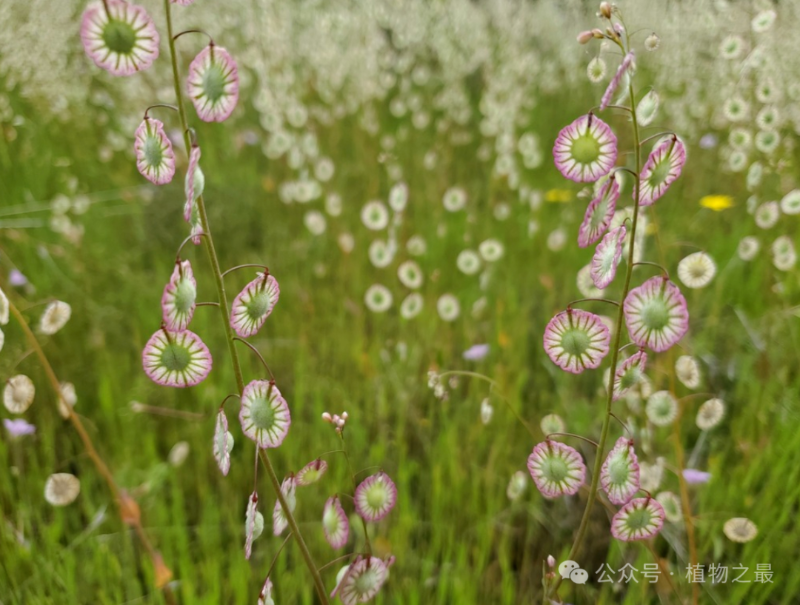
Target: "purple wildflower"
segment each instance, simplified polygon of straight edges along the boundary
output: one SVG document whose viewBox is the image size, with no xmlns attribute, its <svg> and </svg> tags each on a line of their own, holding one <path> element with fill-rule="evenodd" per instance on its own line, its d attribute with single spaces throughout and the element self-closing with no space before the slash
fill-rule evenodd
<svg viewBox="0 0 800 605">
<path fill-rule="evenodd" d="M 36 427 L 25 420 L 20 418 L 21 419 L 3 419 L 3 422 L 6 429 L 11 437 L 19 437 L 34 434 L 36 430 Z"/>
<path fill-rule="evenodd" d="M 484 359 L 488 354 L 490 350 L 490 346 L 487 344 L 477 344 L 472 346 L 463 353 L 463 359 L 470 361 L 480 361 Z"/>
</svg>

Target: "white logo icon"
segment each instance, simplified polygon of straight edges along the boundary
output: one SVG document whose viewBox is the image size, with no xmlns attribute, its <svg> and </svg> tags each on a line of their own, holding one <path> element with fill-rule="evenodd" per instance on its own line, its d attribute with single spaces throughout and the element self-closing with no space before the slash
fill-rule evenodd
<svg viewBox="0 0 800 605">
<path fill-rule="evenodd" d="M 585 584 L 588 579 L 588 572 L 580 568 L 580 567 L 576 562 L 569 560 L 560 563 L 558 570 L 563 579 L 568 579 L 577 584 Z"/>
</svg>

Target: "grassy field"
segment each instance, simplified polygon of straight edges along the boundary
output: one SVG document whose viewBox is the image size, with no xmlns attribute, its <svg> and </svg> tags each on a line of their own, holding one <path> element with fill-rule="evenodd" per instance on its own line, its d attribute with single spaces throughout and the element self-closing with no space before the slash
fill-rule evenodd
<svg viewBox="0 0 800 605">
<path fill-rule="evenodd" d="M 343 212 L 327 218 L 327 231 L 314 237 L 302 223 L 306 208 L 324 209 L 320 198 L 307 205 L 282 203 L 278 188 L 293 175 L 284 160 L 267 160 L 259 147 L 267 139 L 246 101 L 233 126 L 195 124 L 202 146 L 209 218 L 223 268 L 245 263 L 265 263 L 281 285 L 281 298 L 263 330 L 250 341 L 264 354 L 292 410 L 290 435 L 272 457 L 281 477 L 340 444 L 332 430 L 320 420 L 321 413 L 348 411 L 347 444 L 355 469 L 381 467 L 397 482 L 398 506 L 385 520 L 370 527 L 374 552 L 398 558 L 376 603 L 541 603 L 542 561 L 549 555 L 565 559 L 588 494 L 546 501 L 529 481 L 521 499 L 510 501 L 505 491 L 513 472 L 523 470 L 535 441 L 510 411 L 511 407 L 543 439 L 538 423 L 546 414 L 559 413 L 570 432 L 596 439 L 603 419 L 602 371 L 570 376 L 552 364 L 541 347 L 544 326 L 568 301 L 581 298 L 574 276 L 593 254 L 573 243 L 587 200 L 555 171 L 548 151 L 559 129 L 596 103 L 596 89 L 584 88 L 543 97 L 524 117 L 539 137 L 545 158 L 540 168 L 521 170 L 521 183 L 547 200 L 536 209 L 479 157 L 482 138 L 475 123 L 465 145 L 448 144 L 431 130 L 417 131 L 379 104 L 380 133 L 396 136 L 396 146 L 388 152 L 351 117 L 316 129 L 320 147 L 337 165 L 326 190 L 342 195 Z M 40 338 L 59 379 L 74 383 L 79 399 L 75 409 L 119 484 L 138 496 L 144 527 L 175 575 L 171 587 L 181 603 L 253 603 L 281 540 L 264 531 L 249 562 L 243 556 L 245 506 L 253 484 L 253 444 L 240 433 L 233 401 L 226 406 L 236 442 L 229 477 L 221 477 L 211 452 L 216 409 L 236 386 L 217 309 L 200 306 L 191 325 L 210 347 L 215 367 L 204 384 L 185 390 L 158 388 L 141 371 L 141 349 L 162 321 L 159 302 L 183 237 L 183 158 L 174 183 L 156 189 L 140 178 L 127 151 L 99 163 L 105 128 L 91 120 L 62 122 L 40 115 L 36 106 L 13 91 L 8 95 L 23 124 L 5 123 L 0 146 L 0 284 L 35 326 L 44 303 L 56 298 L 72 305 L 73 317 L 57 335 Z M 695 391 L 724 398 L 727 413 L 721 424 L 702 436 L 694 421 L 702 397 L 681 400 L 681 419 L 642 438 L 641 460 L 666 460 L 659 491 L 679 492 L 677 459 L 712 474 L 709 483 L 689 486 L 700 563 L 747 566 L 746 582 L 701 583 L 699 603 L 791 604 L 800 599 L 800 577 L 795 571 L 800 477 L 794 454 L 800 447 L 800 283 L 797 270 L 777 271 L 765 249 L 750 263 L 736 256 L 740 239 L 757 231 L 746 207 L 745 177 L 721 170 L 716 151 L 692 144 L 682 178 L 649 213 L 644 253 L 674 274 L 679 260 L 699 247 L 715 258 L 719 272 L 707 288 L 685 291 L 691 317 L 691 331 L 675 350 L 654 356 L 647 373 L 655 387 L 691 394 L 673 378 L 676 356 L 689 352 L 700 361 L 704 385 Z M 0 450 L 0 603 L 164 603 L 140 543 L 116 516 L 113 500 L 70 425 L 59 416 L 41 367 L 13 321 L 4 330 L 0 377 L 27 373 L 37 386 L 36 401 L 24 417 L 36 427 L 36 435 L 13 440 L 3 431 Z M 610 511 L 596 506 L 580 564 L 591 573 L 606 562 L 614 568 L 662 561 L 674 575 L 657 583 L 569 585 L 562 593 L 565 603 L 689 603 L 687 535 L 682 523 L 669 523 L 650 547 L 614 541 L 608 532 Z M 395 180 L 386 175 L 386 155 L 403 170 L 410 203 L 397 230 L 400 252 L 388 269 L 374 268 L 366 255 L 373 236 L 360 221 L 361 206 L 370 199 L 386 199 Z M 331 470 L 319 484 L 298 491 L 297 518 L 319 566 L 338 555 L 326 544 L 320 522 L 325 497 L 351 488 L 344 458 L 328 454 Z M 395 275 L 410 236 L 423 236 L 428 250 L 417 259 L 424 273 L 424 310 L 416 319 L 402 319 L 397 308 L 407 292 Z M 276 603 L 316 603 L 299 551 L 290 543 L 275 566 Z M 61 194 L 90 196 L 87 213 L 71 217 L 86 230 L 76 243 L 50 230 L 51 200 Z M 478 276 L 456 270 L 456 256 L 490 237 L 503 242 L 504 256 Z M 53 472 L 72 472 L 81 478 L 81 496 L 70 506 L 56 509 L 43 500 L 44 481 Z M 217 295 L 205 252 L 187 248 L 198 282 L 198 300 L 213 301 Z M 473 371 L 495 382 L 460 375 L 442 402 L 427 385 L 427 371 Z M 758 538 L 741 545 L 727 540 L 721 528 L 730 517 L 748 517 L 758 526 Z M 364 291 L 380 282 L 394 292 L 394 306 L 382 315 L 364 306 Z M 443 210 L 441 197 L 451 185 L 466 189 L 468 211 L 455 214 Z M 447 291 L 458 296 L 462 315 L 448 324 L 436 313 L 436 300 Z M 787 216 L 763 236 L 765 241 L 785 232 L 797 242 L 798 222 Z M 710 194 L 730 195 L 736 205 L 719 213 L 699 205 Z M 260 509 L 268 520 L 275 498 L 264 475 L 259 473 Z M 646 416 L 619 403 L 615 412 L 633 427 L 645 427 Z M 246 380 L 263 377 L 258 360 L 242 348 Z M 179 467 L 167 462 L 172 446 L 187 441 L 191 453 Z M 485 360 L 466 361 L 462 352 L 478 342 L 491 346 Z M 188 413 L 180 418 L 136 411 L 133 402 Z M 246 269 L 225 278 L 233 294 L 253 277 Z M 16 289 L 7 283 L 11 268 L 22 270 L 32 287 Z M 563 250 L 548 248 L 548 235 L 562 227 L 568 236 Z M 611 118 L 622 145 L 631 145 L 628 122 Z M 771 564 L 772 583 L 755 583 L 756 564 Z M 480 421 L 480 402 L 488 396 L 495 411 L 488 425 Z M 364 549 L 360 527 L 354 523 L 349 551 Z M 355 246 L 348 254 L 336 242 L 341 233 L 353 234 Z M 425 168 L 423 157 L 432 148 L 439 154 L 435 169 Z M 338 564 L 322 572 L 332 591 Z M 571 442 L 592 464 L 592 447 Z M 643 266 L 633 273 L 640 280 L 656 273 Z M 78 192 L 69 192 L 70 174 L 79 175 Z M 499 220 L 497 207 L 507 205 L 509 216 Z M 471 312 L 477 300 L 486 299 L 483 311 Z M 599 302 L 583 308 L 607 314 Z M 618 282 L 605 295 L 618 298 Z M 258 144 L 242 144 L 248 133 Z"/>
</svg>

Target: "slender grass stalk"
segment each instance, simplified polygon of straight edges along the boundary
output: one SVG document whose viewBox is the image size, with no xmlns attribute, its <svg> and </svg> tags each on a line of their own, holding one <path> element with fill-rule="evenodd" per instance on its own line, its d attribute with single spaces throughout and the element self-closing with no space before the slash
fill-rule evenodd
<svg viewBox="0 0 800 605">
<path fill-rule="evenodd" d="M 65 405 L 69 420 L 78 434 L 86 452 L 99 473 L 103 478 L 114 499 L 121 521 L 133 529 L 148 555 L 154 567 L 157 587 L 161 589 L 167 602 L 171 605 L 176 603 L 171 590 L 167 585 L 172 576 L 172 571 L 164 564 L 162 556 L 151 543 L 141 523 L 139 507 L 132 497 L 119 488 L 108 466 L 98 452 L 78 415 L 74 411 L 70 405 Z M 8 304 L 11 314 L 15 317 L 44 370 L 51 387 L 54 391 L 56 405 L 62 397 L 61 385 L 41 345 L 22 314 L 10 299 Z"/>
<path fill-rule="evenodd" d="M 214 277 L 219 300 L 220 317 L 223 325 L 239 394 L 243 392 L 245 384 L 237 349 L 235 345 L 234 334 L 229 322 L 229 305 L 225 289 L 223 277 L 210 229 L 203 197 L 201 194 L 196 201 L 203 231 L 205 235 L 203 239 L 208 255 Z M 263 449 L 259 449 L 259 454 L 293 535 L 314 582 L 321 604 L 327 605 L 329 601 L 323 582 L 295 519 L 280 489 L 280 482 L 268 455 Z M 189 129 L 178 66 L 173 29 L 170 0 L 164 0 L 174 87 L 183 132 L 186 151 L 188 156 L 191 148 Z"/>
<path fill-rule="evenodd" d="M 592 480 L 587 501 L 578 531 L 568 556 L 568 560 L 575 560 L 580 551 L 586 533 L 599 486 L 601 470 L 612 417 L 612 409 L 614 389 L 614 377 L 616 373 L 622 332 L 624 328 L 624 309 L 623 304 L 628 294 L 634 266 L 635 240 L 639 213 L 641 160 L 640 137 L 636 111 L 633 84 L 629 83 L 628 89 L 631 102 L 631 116 L 633 131 L 636 172 L 637 177 L 634 181 L 634 212 L 631 229 L 629 251 L 624 285 L 620 299 L 613 342 L 608 393 L 605 412 L 592 476 Z M 555 594 L 563 580 L 559 577 L 552 587 L 551 594 Z"/>
<path fill-rule="evenodd" d="M 339 434 L 342 444 L 342 450 L 346 459 L 349 471 L 351 475 L 352 479 L 354 493 L 353 494 L 354 498 L 358 485 L 356 475 L 353 470 L 349 455 L 347 450 L 343 432 Z M 358 515 L 361 520 L 364 533 L 366 546 L 368 555 L 372 556 L 372 549 L 367 527 L 366 520 L 360 515 Z"/>
<path fill-rule="evenodd" d="M 680 424 L 683 414 L 683 404 L 679 408 L 678 416 L 673 423 L 672 438 L 676 459 L 682 513 L 686 530 L 690 563 L 696 570 L 699 563 L 696 542 L 694 523 L 687 483 L 683 474 L 685 466 L 685 454 L 681 439 Z M 675 368 L 673 350 L 669 354 L 669 369 L 670 391 L 674 394 L 676 390 L 675 379 Z M 660 236 L 660 230 L 656 228 L 656 244 L 659 254 L 659 262 L 665 265 L 664 251 Z M 700 584 L 692 581 L 692 605 L 698 605 L 700 593 Z M 651 209 L 650 219 L 655 223 L 656 219 L 655 205 Z M 703 396 L 712 397 L 714 394 L 694 393 L 686 397 Z"/>
</svg>

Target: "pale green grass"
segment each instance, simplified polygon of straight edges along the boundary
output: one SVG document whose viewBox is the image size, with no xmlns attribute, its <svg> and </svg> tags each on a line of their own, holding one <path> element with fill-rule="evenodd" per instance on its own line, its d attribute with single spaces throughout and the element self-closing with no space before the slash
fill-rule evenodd
<svg viewBox="0 0 800 605">
<path fill-rule="evenodd" d="M 563 415 L 571 431 L 596 437 L 600 424 L 599 373 L 575 377 L 558 372 L 541 350 L 541 332 L 553 312 L 579 297 L 573 275 L 591 256 L 572 245 L 584 203 L 546 204 L 537 215 L 542 231 L 533 239 L 527 237 L 528 210 L 475 159 L 475 145 L 443 151 L 439 170 L 425 172 L 420 164 L 429 138 L 419 134 L 397 153 L 407 169 L 411 204 L 400 240 L 421 232 L 430 246 L 420 262 L 426 274 L 426 311 L 414 321 L 402 321 L 395 310 L 378 317 L 363 309 L 362 292 L 376 280 L 402 294 L 392 269 L 377 271 L 365 259 L 370 238 L 357 220 L 362 202 L 387 195 L 390 184 L 375 159 L 378 146 L 350 123 L 322 135 L 322 145 L 338 162 L 333 187 L 344 196 L 345 212 L 321 238 L 311 238 L 302 225 L 302 209 L 284 206 L 263 182 L 278 183 L 288 172 L 280 163 L 268 165 L 253 149 L 234 154 L 226 127 L 201 127 L 211 220 L 223 265 L 263 261 L 281 282 L 281 299 L 265 329 L 252 341 L 266 356 L 291 406 L 294 424 L 286 442 L 273 456 L 281 474 L 339 446 L 332 430 L 318 419 L 323 410 L 350 412 L 346 438 L 357 469 L 379 464 L 397 481 L 398 507 L 374 531 L 376 549 L 397 555 L 391 579 L 375 603 L 531 603 L 541 599 L 541 561 L 549 554 L 563 559 L 583 510 L 583 499 L 547 502 L 530 486 L 520 502 L 510 503 L 504 493 L 511 473 L 522 469 L 534 442 L 504 405 L 501 395 L 533 426 L 549 411 Z M 73 304 L 73 320 L 45 346 L 60 378 L 76 384 L 79 411 L 120 483 L 130 489 L 150 484 L 140 499 L 145 525 L 176 577 L 175 592 L 184 603 L 253 603 L 279 541 L 264 532 L 249 563 L 243 556 L 244 506 L 252 487 L 252 444 L 240 436 L 232 403 L 227 413 L 237 439 L 230 476 L 222 478 L 210 454 L 214 411 L 234 383 L 215 308 L 199 308 L 192 328 L 210 344 L 216 365 L 205 384 L 183 392 L 155 387 L 141 372 L 139 351 L 160 322 L 159 299 L 185 228 L 180 216 L 182 187 L 177 180 L 146 203 L 136 194 L 96 205 L 82 219 L 87 231 L 79 248 L 60 242 L 46 230 L 0 231 L 5 276 L 11 259 L 38 288 L 31 303 L 53 296 Z M 794 454 L 800 447 L 798 317 L 789 310 L 800 292 L 795 272 L 780 295 L 771 290 L 779 276 L 763 254 L 749 265 L 734 257 L 739 238 L 756 230 L 744 210 L 742 183 L 713 173 L 713 163 L 697 153 L 681 184 L 657 205 L 660 238 L 670 271 L 689 249 L 669 244 L 683 240 L 701 245 L 718 261 L 720 273 L 708 289 L 686 292 L 693 320 L 688 347 L 704 361 L 705 389 L 722 394 L 728 405 L 725 421 L 707 438 L 697 465 L 714 473 L 710 484 L 691 488 L 701 562 L 733 565 L 771 563 L 774 584 L 704 584 L 701 603 L 795 604 L 800 588 L 795 562 L 800 483 Z M 56 415 L 38 365 L 26 352 L 18 328 L 9 325 L 0 364 L 2 378 L 24 370 L 41 386 L 27 418 L 37 425 L 37 436 L 18 442 L 0 439 L 0 597 L 1 603 L 162 603 L 136 541 L 116 519 L 110 497 L 69 426 Z M 93 126 L 40 125 L 34 120 L 13 144 L 1 144 L 2 196 L 7 205 L 52 198 L 64 185 L 51 160 L 69 154 L 73 170 L 93 192 L 142 184 L 131 163 L 120 157 L 107 167 L 96 163 Z M 334 456 L 323 483 L 300 491 L 297 515 L 319 565 L 335 556 L 324 541 L 318 519 L 326 496 L 351 489 L 343 460 Z M 484 319 L 471 320 L 468 307 L 481 295 L 477 281 L 454 270 L 466 231 L 473 246 L 489 235 L 503 240 L 507 254 L 493 271 Z M 653 562 L 645 548 L 611 541 L 606 511 L 597 506 L 581 564 L 592 572 L 604 562 Z M 429 368 L 474 370 L 496 379 L 495 414 L 487 428 L 479 422 L 479 403 L 490 393 L 486 382 L 462 378 L 447 402 L 438 402 L 426 385 Z M 564 591 L 569 603 L 640 603 L 679 602 L 667 586 L 660 595 L 643 583 L 619 591 L 595 584 Z M 289 546 L 279 560 L 275 578 L 278 603 L 313 603 L 311 584 L 297 550 Z M 73 506 L 53 510 L 41 497 L 46 475 L 68 470 L 81 476 L 82 494 Z M 685 534 L 674 526 L 668 532 L 680 553 L 659 537 L 655 550 L 670 562 L 679 594 L 687 596 Z M 441 193 L 452 184 L 465 186 L 482 221 L 473 225 L 441 211 Z M 748 516 L 759 526 L 759 538 L 746 545 L 733 544 L 722 535 L 722 523 L 731 516 Z M 131 401 L 207 414 L 202 422 L 133 414 Z M 562 105 L 534 117 L 544 142 L 578 110 Z M 459 295 L 463 317 L 445 325 L 433 312 L 437 296 L 448 290 Z M 732 193 L 740 206 L 719 214 L 698 207 L 697 200 L 706 193 Z M 191 252 L 202 300 L 213 300 L 214 289 L 204 253 Z M 683 444 L 689 456 L 700 434 L 693 421 L 698 402 L 688 406 L 682 424 Z M 568 187 L 548 164 L 525 179 L 541 188 Z M 190 442 L 192 455 L 178 470 L 165 464 L 170 447 L 180 439 Z M 559 254 L 545 248 L 546 235 L 560 223 L 567 227 L 571 243 Z M 485 362 L 463 362 L 461 352 L 478 341 L 493 347 Z M 344 229 L 356 234 L 357 248 L 350 257 L 339 252 L 335 236 Z M 674 460 L 668 429 L 658 429 L 654 454 Z M 505 223 L 490 218 L 493 203 L 511 201 L 513 214 Z M 262 475 L 260 509 L 269 520 L 274 497 Z M 663 385 L 670 356 L 661 355 L 649 373 Z M 243 350 L 247 379 L 258 377 L 259 365 Z M 677 492 L 677 478 L 667 471 L 662 488 Z M 233 292 L 248 279 L 236 274 L 228 281 Z M 323 575 L 332 589 L 337 565 Z M 446 221 L 447 235 L 436 237 L 439 222 Z M 396 352 L 400 341 L 408 347 L 405 359 Z M 649 237 L 648 255 L 655 256 L 654 239 Z"/>
</svg>

